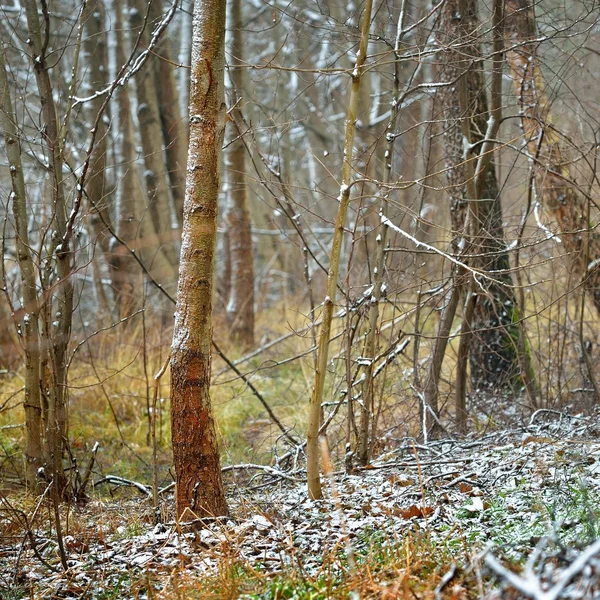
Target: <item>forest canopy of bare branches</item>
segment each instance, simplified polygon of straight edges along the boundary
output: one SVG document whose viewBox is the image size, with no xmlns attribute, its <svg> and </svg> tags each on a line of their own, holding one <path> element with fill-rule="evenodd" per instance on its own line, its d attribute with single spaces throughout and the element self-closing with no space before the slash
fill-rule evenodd
<svg viewBox="0 0 600 600">
<path fill-rule="evenodd" d="M 600 598 L 600 256 L 598 156 L 600 125 L 600 6 L 593 0 L 290 0 L 0 0 L 0 208 L 3 258 L 0 303 L 0 548 L 0 598 L 42 597 L 139 598 Z"/>
</svg>

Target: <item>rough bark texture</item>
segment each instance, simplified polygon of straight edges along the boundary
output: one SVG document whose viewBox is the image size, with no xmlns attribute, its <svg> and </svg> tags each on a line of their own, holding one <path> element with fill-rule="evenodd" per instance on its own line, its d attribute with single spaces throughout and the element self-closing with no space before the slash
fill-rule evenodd
<svg viewBox="0 0 600 600">
<path fill-rule="evenodd" d="M 454 249 L 458 250 L 465 235 L 465 223 L 468 200 L 464 159 L 462 120 L 469 119 L 472 144 L 483 140 L 487 129 L 488 109 L 478 38 L 480 32 L 476 0 L 468 0 L 466 14 L 461 15 L 457 0 L 451 0 L 443 7 L 437 34 L 438 40 L 444 49 L 441 59 L 440 80 L 451 84 L 440 92 L 445 127 L 444 132 L 448 189 L 451 202 L 451 222 L 454 239 Z M 518 326 L 514 323 L 516 302 L 510 286 L 512 282 L 508 270 L 510 266 L 504 239 L 499 188 L 492 159 L 484 172 L 478 202 L 477 239 L 472 241 L 479 254 L 489 254 L 479 260 L 477 267 L 492 273 L 493 277 L 506 285 L 485 281 L 486 294 L 479 293 L 475 306 L 472 326 L 473 332 L 469 355 L 472 386 L 476 389 L 509 388 L 514 385 L 520 369 L 516 345 Z M 461 114 L 458 96 L 458 80 L 466 71 L 469 114 Z"/>
<path fill-rule="evenodd" d="M 17 115 L 13 110 L 4 61 L 4 48 L 0 48 L 0 128 L 3 129 L 12 187 L 11 197 L 14 219 L 17 255 L 21 281 L 21 295 L 24 301 L 19 316 L 20 335 L 25 356 L 25 388 L 24 407 L 26 424 L 25 467 L 26 480 L 31 489 L 35 489 L 37 471 L 41 467 L 43 458 L 42 445 L 42 420 L 40 386 L 39 315 L 35 264 L 32 256 L 28 231 L 26 192 L 21 157 L 21 150 L 16 122 Z"/>
<path fill-rule="evenodd" d="M 227 151 L 227 168 L 228 192 L 226 217 L 227 239 L 230 258 L 230 275 L 229 296 L 226 310 L 231 338 L 246 348 L 254 345 L 254 274 L 250 216 L 248 209 L 245 163 L 246 147 L 233 123 L 231 129 L 232 140 Z M 241 0 L 233 0 L 231 4 L 231 54 L 229 72 L 235 96 L 234 103 L 241 98 L 243 90 L 243 70 L 242 65 L 243 49 Z M 235 123 L 243 124 L 238 104 L 231 114 Z"/>
<path fill-rule="evenodd" d="M 562 147 L 560 136 L 552 125 L 549 102 L 546 95 L 544 83 L 537 56 L 536 29 L 534 6 L 527 0 L 505 0 L 506 17 L 505 28 L 507 39 L 507 51 L 506 56 L 518 101 L 525 143 L 533 164 L 537 196 L 547 215 L 555 221 L 561 234 L 562 244 L 571 262 L 573 274 L 583 278 L 585 287 L 592 299 L 596 310 L 600 313 L 600 234 L 590 230 L 588 202 L 584 195 L 571 183 L 575 180 L 569 166 L 571 164 Z"/>
<path fill-rule="evenodd" d="M 196 0 L 194 10 L 191 89 L 190 98 L 190 143 L 186 187 L 178 290 L 171 363 L 172 440 L 177 483 L 177 512 L 182 517 L 187 508 L 200 515 L 222 515 L 227 513 L 221 477 L 218 446 L 209 393 L 211 367 L 212 305 L 215 245 L 217 232 L 217 212 L 220 178 L 221 151 L 225 122 L 224 85 L 224 45 L 226 0 Z"/>
</svg>

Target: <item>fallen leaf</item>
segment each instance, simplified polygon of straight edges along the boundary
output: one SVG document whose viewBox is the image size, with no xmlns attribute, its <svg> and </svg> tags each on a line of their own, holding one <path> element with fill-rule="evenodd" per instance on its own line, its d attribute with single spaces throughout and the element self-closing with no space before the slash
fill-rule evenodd
<svg viewBox="0 0 600 600">
<path fill-rule="evenodd" d="M 421 507 L 415 504 L 408 507 L 410 508 L 400 510 L 400 513 L 404 519 L 409 519 L 415 517 L 422 518 L 428 516 L 433 513 L 433 508 L 426 506 Z"/>
</svg>

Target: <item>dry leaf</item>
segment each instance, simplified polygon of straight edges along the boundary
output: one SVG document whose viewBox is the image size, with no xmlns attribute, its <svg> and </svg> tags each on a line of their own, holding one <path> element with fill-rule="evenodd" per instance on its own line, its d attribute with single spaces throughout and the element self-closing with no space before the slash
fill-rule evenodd
<svg viewBox="0 0 600 600">
<path fill-rule="evenodd" d="M 415 504 L 406 509 L 401 509 L 400 513 L 404 519 L 409 519 L 415 517 L 421 518 L 426 517 L 433 513 L 433 507 L 424 506 L 420 507 Z"/>
</svg>

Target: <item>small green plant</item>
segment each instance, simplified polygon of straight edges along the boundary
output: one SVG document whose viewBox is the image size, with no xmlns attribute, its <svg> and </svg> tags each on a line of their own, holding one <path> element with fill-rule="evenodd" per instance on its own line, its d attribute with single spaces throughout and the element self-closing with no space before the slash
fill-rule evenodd
<svg viewBox="0 0 600 600">
<path fill-rule="evenodd" d="M 0 586 L 0 599 L 5 600 L 21 600 L 29 596 L 29 590 L 23 586 L 17 585 L 13 587 L 6 587 Z"/>
<path fill-rule="evenodd" d="M 131 589 L 131 579 L 128 572 L 123 572 L 114 583 L 107 587 L 96 596 L 99 600 L 114 600 L 126 596 L 128 591 Z"/>
</svg>

